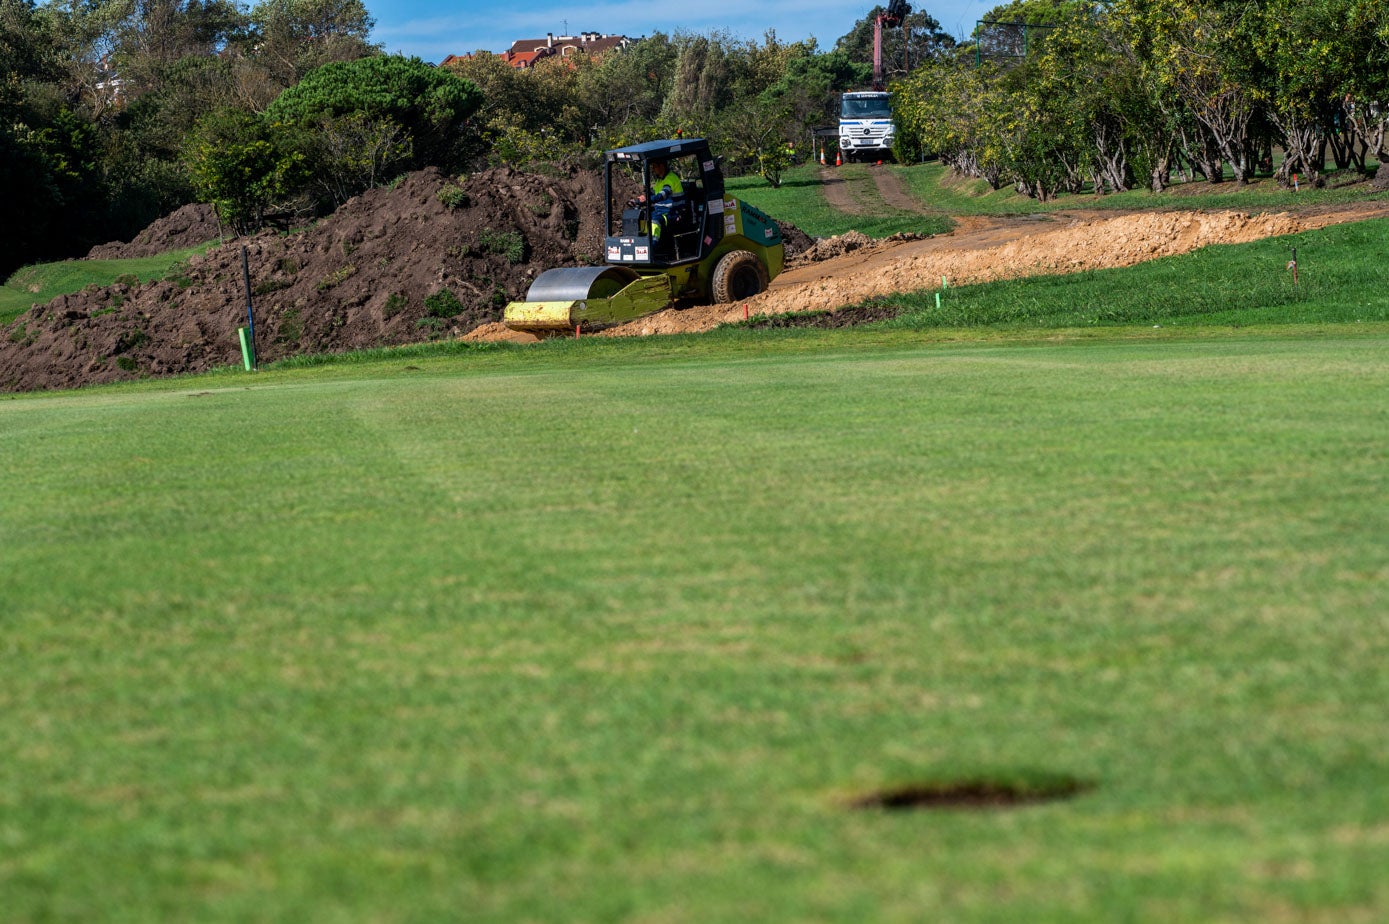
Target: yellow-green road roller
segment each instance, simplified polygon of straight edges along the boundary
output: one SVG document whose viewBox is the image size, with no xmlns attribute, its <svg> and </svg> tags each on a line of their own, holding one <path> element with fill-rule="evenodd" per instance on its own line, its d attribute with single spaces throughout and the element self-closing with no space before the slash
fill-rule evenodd
<svg viewBox="0 0 1389 924">
<path fill-rule="evenodd" d="M 666 139 L 606 151 L 604 164 L 606 265 L 551 269 L 536 278 L 523 301 L 507 304 L 503 321 L 510 328 L 542 335 L 559 332 L 595 330 L 631 321 L 685 299 L 709 303 L 731 303 L 761 293 L 783 268 L 784 250 L 779 226 L 763 212 L 725 193 L 722 171 L 704 139 Z M 630 189 L 639 183 L 641 192 L 618 206 L 614 171 L 618 185 Z"/>
</svg>

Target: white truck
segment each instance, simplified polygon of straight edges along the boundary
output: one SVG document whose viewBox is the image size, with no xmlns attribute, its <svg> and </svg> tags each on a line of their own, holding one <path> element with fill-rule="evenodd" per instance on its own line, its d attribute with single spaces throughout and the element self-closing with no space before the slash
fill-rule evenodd
<svg viewBox="0 0 1389 924">
<path fill-rule="evenodd" d="M 891 159 L 895 135 L 890 104 L 890 93 L 883 91 L 860 91 L 843 93 L 839 123 L 839 146 L 844 160 L 850 162 L 859 159 L 876 161 Z"/>
</svg>

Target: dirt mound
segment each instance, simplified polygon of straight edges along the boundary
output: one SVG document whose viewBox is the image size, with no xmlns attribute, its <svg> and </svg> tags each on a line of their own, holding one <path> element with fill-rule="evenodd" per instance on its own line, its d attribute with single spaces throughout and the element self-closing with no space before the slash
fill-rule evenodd
<svg viewBox="0 0 1389 924">
<path fill-rule="evenodd" d="M 788 263 L 812 248 L 816 244 L 816 239 L 807 234 L 790 222 L 776 220 L 782 235 L 785 259 Z"/>
<path fill-rule="evenodd" d="M 814 244 L 799 255 L 795 265 L 802 265 L 819 262 L 865 248 L 877 247 L 881 242 L 857 231 L 851 230 L 843 234 L 817 240 Z"/>
<path fill-rule="evenodd" d="M 769 291 L 743 303 L 667 310 L 600 333 L 604 336 L 698 333 L 751 315 L 832 311 L 876 296 L 931 287 L 944 277 L 953 285 L 1032 275 L 1069 273 L 1083 270 L 1125 266 L 1214 244 L 1239 243 L 1389 214 L 1389 202 L 1370 201 L 1297 216 L 1285 213 L 1252 215 L 1235 211 L 1068 215 L 1060 212 L 1046 218 L 974 219 L 952 234 L 893 244 L 848 236 L 819 242 L 816 248 L 844 248 L 843 254 L 791 268 L 774 280 Z"/>
<path fill-rule="evenodd" d="M 113 242 L 95 246 L 87 254 L 87 259 L 123 259 L 150 256 L 195 246 L 220 237 L 229 232 L 220 225 L 212 205 L 205 204 L 191 204 L 182 207 L 169 215 L 157 220 L 142 231 L 130 242 Z"/>
<path fill-rule="evenodd" d="M 431 169 L 409 175 L 393 189 L 375 189 L 352 200 L 318 225 L 288 236 L 267 233 L 219 247 L 192 259 L 164 280 L 137 286 L 92 287 L 30 310 L 11 325 L 0 340 L 0 389 L 13 391 L 61 387 L 202 370 L 241 362 L 236 330 L 246 319 L 240 248 L 247 248 L 260 357 L 264 362 L 300 353 L 332 352 L 452 337 L 499 318 L 506 302 L 523 296 L 534 276 L 548 267 L 598 262 L 602 251 L 602 181 L 592 171 L 564 170 L 548 177 L 501 167 L 454 181 Z"/>
</svg>

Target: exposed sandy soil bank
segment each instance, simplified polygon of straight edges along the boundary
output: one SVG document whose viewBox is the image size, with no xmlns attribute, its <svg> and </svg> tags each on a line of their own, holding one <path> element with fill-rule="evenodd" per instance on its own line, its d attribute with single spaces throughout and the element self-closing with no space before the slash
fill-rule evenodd
<svg viewBox="0 0 1389 924">
<path fill-rule="evenodd" d="M 869 241 L 843 254 L 789 269 L 775 280 L 768 292 L 745 302 L 750 315 L 835 309 L 874 296 L 915 289 L 938 287 L 943 276 L 953 285 L 1030 275 L 1070 273 L 1083 270 L 1125 266 L 1214 244 L 1239 243 L 1345 222 L 1389 215 L 1389 202 L 1373 201 L 1297 214 L 1286 213 L 1251 215 L 1234 211 L 1197 212 L 1085 213 L 1070 212 L 1019 219 L 962 219 L 956 232 L 921 240 Z M 700 332 L 744 317 L 744 303 L 730 306 L 703 306 L 667 310 L 611 330 L 604 335 L 621 336 Z"/>
</svg>

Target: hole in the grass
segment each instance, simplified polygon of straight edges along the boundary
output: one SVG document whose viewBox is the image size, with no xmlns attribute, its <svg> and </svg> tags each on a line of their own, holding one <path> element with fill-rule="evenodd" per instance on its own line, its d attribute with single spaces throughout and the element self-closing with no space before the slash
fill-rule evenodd
<svg viewBox="0 0 1389 924">
<path fill-rule="evenodd" d="M 1036 781 L 1010 781 L 978 779 L 917 783 L 885 789 L 856 798 L 850 804 L 852 808 L 891 811 L 1006 808 L 1069 799 L 1092 789 L 1094 785 L 1069 777 Z"/>
</svg>

